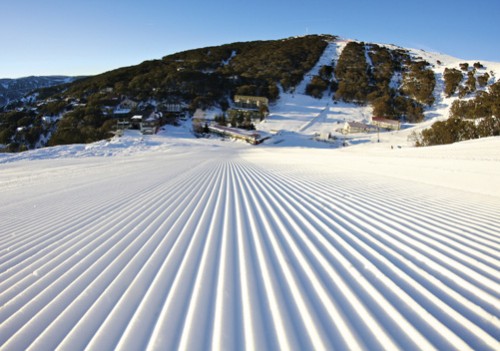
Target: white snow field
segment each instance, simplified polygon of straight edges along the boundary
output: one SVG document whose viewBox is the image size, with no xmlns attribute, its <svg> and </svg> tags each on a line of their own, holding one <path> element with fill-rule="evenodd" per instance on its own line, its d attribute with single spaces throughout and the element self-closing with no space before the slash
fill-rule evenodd
<svg viewBox="0 0 500 351">
<path fill-rule="evenodd" d="M 271 143 L 255 147 L 239 142 L 187 138 L 179 127 L 145 139 L 133 134 L 108 142 L 43 149 L 0 157 L 0 350 L 173 350 L 275 350 L 390 349 L 413 350 L 499 350 L 500 328 L 500 137 L 440 147 L 391 149 L 389 143 L 370 143 L 339 149 L 280 147 Z"/>
</svg>

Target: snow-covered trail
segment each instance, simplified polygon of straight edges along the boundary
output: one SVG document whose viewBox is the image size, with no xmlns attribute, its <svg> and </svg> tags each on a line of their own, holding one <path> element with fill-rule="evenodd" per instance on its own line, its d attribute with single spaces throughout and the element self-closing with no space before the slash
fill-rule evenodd
<svg viewBox="0 0 500 351">
<path fill-rule="evenodd" d="M 20 162 L 3 167 L 0 177 L 0 350 L 60 350 L 229 349 L 351 349 L 453 349 L 498 350 L 500 335 L 500 198 L 416 181 L 409 185 L 408 180 L 369 170 L 372 164 L 352 170 L 353 158 L 330 152 L 328 165 L 323 153 L 315 160 L 316 150 L 286 152 L 272 149 L 194 148 L 188 152 L 161 152 L 125 157 L 31 162 L 29 173 Z"/>
</svg>

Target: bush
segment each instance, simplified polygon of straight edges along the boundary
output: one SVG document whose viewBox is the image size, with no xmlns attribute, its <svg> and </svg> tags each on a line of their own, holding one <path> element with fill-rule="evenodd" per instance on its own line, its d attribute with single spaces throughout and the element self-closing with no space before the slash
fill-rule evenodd
<svg viewBox="0 0 500 351">
<path fill-rule="evenodd" d="M 214 121 L 218 124 L 222 126 L 227 126 L 227 121 L 225 115 L 226 114 L 219 114 L 214 117 Z"/>
<path fill-rule="evenodd" d="M 479 62 L 475 62 L 473 66 L 474 66 L 474 68 L 478 69 L 482 69 L 485 67 Z"/>
<path fill-rule="evenodd" d="M 493 116 L 500 117 L 500 81 L 488 87 L 489 92 L 480 91 L 476 93 L 476 98 L 464 101 L 458 100 L 454 101 L 450 110 L 450 116 L 470 119 L 490 117 Z M 462 89 L 467 90 L 467 87 Z"/>
<path fill-rule="evenodd" d="M 372 104 L 373 110 L 373 115 L 376 116 L 383 116 L 386 118 L 396 118 L 397 116 L 396 110 L 394 107 L 394 102 L 390 95 L 384 95 L 381 97 L 379 97 L 373 100 Z"/>
<path fill-rule="evenodd" d="M 477 132 L 474 123 L 469 121 L 463 120 L 459 118 L 451 118 L 446 121 L 435 122 L 431 127 L 422 131 L 421 146 L 428 146 L 446 144 L 472 139 L 477 137 Z"/>
<path fill-rule="evenodd" d="M 333 71 L 333 66 L 329 65 L 323 65 L 320 69 L 318 74 L 323 80 L 328 81 L 332 79 Z"/>
<path fill-rule="evenodd" d="M 13 152 L 11 153 L 17 152 L 19 151 L 20 145 L 18 142 L 13 142 L 8 144 L 5 150 L 8 152 Z"/>
<path fill-rule="evenodd" d="M 434 123 L 431 127 L 423 131 L 420 136 L 414 138 L 416 146 L 423 146 L 454 143 L 454 142 L 477 138 L 500 135 L 500 81 L 489 87 L 488 92 L 478 92 L 475 98 L 465 101 L 456 100 L 452 105 L 450 112 L 450 117 L 447 121 Z M 478 120 L 477 123 L 474 119 Z"/>
<path fill-rule="evenodd" d="M 446 144 L 484 137 L 495 136 L 500 136 L 500 118 L 494 117 L 490 117 L 484 118 L 477 126 L 474 122 L 455 117 L 444 121 L 434 123 L 430 128 L 423 130 L 421 134 L 410 135 L 410 139 L 414 142 L 416 146 L 428 146 Z"/>
<path fill-rule="evenodd" d="M 396 108 L 396 113 L 401 116 L 407 121 L 411 123 L 416 123 L 421 122 L 424 118 L 424 110 L 422 105 L 418 102 L 413 100 L 406 97 L 397 97 L 395 102 Z"/>
<path fill-rule="evenodd" d="M 469 92 L 473 92 L 476 91 L 476 79 L 473 72 L 468 72 L 468 78 L 465 84 L 466 84 L 467 87 Z"/>
<path fill-rule="evenodd" d="M 445 87 L 444 92 L 447 97 L 451 97 L 456 91 L 463 77 L 462 72 L 456 69 L 453 69 L 445 68 L 443 77 L 444 79 Z"/>
<path fill-rule="evenodd" d="M 436 84 L 434 73 L 428 66 L 429 64 L 424 61 L 418 61 L 416 62 L 411 62 L 408 71 L 404 72 L 403 77 L 403 85 L 401 89 L 402 93 L 412 98 L 421 103 L 429 106 L 433 104 L 435 100 L 433 93 Z"/>
<path fill-rule="evenodd" d="M 258 89 L 256 85 L 244 85 L 236 88 L 236 95 L 256 96 L 259 96 L 258 91 Z"/>
<path fill-rule="evenodd" d="M 319 99 L 322 98 L 324 91 L 328 89 L 328 81 L 324 80 L 322 77 L 318 76 L 314 76 L 311 80 L 311 82 L 307 85 L 306 90 L 306 94 L 314 97 Z"/>
<path fill-rule="evenodd" d="M 477 81 L 480 87 L 484 87 L 486 86 L 488 82 L 490 77 L 488 73 L 484 73 L 483 75 L 478 76 Z"/>
<path fill-rule="evenodd" d="M 0 131 L 0 144 L 7 145 L 11 142 L 13 137 L 15 133 L 15 128 L 9 127 L 11 128 L 5 128 Z"/>
</svg>

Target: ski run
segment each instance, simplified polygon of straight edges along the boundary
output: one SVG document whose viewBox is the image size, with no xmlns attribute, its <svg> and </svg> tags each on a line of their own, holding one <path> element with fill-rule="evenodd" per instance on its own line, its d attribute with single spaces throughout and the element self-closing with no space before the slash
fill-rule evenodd
<svg viewBox="0 0 500 351">
<path fill-rule="evenodd" d="M 493 138 L 428 149 L 396 148 L 376 143 L 337 149 L 245 145 L 239 142 L 176 137 L 174 128 L 160 135 L 143 138 L 134 134 L 110 142 L 49 148 L 0 158 L 0 350 L 223 350 L 363 350 L 499 350 L 500 234 L 500 138 Z"/>
</svg>

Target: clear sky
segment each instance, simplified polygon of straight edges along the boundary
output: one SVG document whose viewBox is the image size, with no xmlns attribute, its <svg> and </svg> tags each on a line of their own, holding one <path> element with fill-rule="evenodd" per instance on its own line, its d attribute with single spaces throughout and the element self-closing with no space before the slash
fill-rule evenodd
<svg viewBox="0 0 500 351">
<path fill-rule="evenodd" d="M 166 55 L 185 50 L 242 41 L 276 39 L 307 34 L 330 34 L 369 42 L 386 43 L 444 53 L 463 59 L 500 62 L 500 0 L 343 0 L 175 0 L 17 0 L 3 2 L 0 12 L 0 78 L 14 78 L 32 75 L 92 75 L 125 66 L 135 65 L 145 60 L 158 59 Z"/>
</svg>

